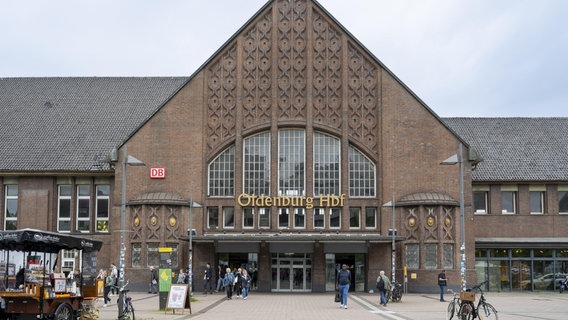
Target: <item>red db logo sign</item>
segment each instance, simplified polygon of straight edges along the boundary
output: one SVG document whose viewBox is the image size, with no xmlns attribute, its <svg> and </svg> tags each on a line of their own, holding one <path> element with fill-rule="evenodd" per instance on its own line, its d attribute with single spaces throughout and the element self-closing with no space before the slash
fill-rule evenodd
<svg viewBox="0 0 568 320">
<path fill-rule="evenodd" d="M 157 167 L 151 167 L 150 170 L 150 178 L 155 179 L 164 179 L 166 176 L 166 171 L 165 167 L 159 167 L 155 166 Z"/>
</svg>

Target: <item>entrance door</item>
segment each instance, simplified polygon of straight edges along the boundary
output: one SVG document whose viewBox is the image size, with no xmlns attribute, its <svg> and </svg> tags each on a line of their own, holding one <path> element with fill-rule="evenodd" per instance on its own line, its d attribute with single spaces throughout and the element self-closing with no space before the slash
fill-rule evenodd
<svg viewBox="0 0 568 320">
<path fill-rule="evenodd" d="M 302 292 L 311 291 L 311 259 L 301 258 L 281 257 L 273 260 L 272 271 L 272 291 L 289 292 Z"/>
</svg>

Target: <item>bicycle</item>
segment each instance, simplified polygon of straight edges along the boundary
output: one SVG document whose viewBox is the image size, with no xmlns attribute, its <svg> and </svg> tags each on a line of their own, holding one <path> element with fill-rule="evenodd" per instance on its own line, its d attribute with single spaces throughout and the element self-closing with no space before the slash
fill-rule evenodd
<svg viewBox="0 0 568 320">
<path fill-rule="evenodd" d="M 475 296 L 471 299 L 465 300 L 462 296 L 461 299 L 460 308 L 458 314 L 461 320 L 471 320 L 476 319 L 484 320 L 482 319 L 498 320 L 498 315 L 496 309 L 489 303 L 485 300 L 483 290 L 480 288 L 488 282 L 486 281 L 475 286 L 467 291 L 480 291 L 480 298 L 476 308 L 474 302 Z"/>
<path fill-rule="evenodd" d="M 132 304 L 132 298 L 128 295 L 129 289 L 126 289 L 126 287 L 129 283 L 128 279 L 122 287 L 116 286 L 114 287 L 118 289 L 119 293 L 117 302 L 118 310 L 118 320 L 135 320 L 135 313 L 134 308 Z"/>
<path fill-rule="evenodd" d="M 392 290 L 387 291 L 386 300 L 389 301 L 389 300 L 393 302 L 400 302 L 402 297 L 403 292 L 402 291 L 402 286 L 400 283 L 396 282 L 395 281 L 392 287 Z"/>
<path fill-rule="evenodd" d="M 451 320 L 454 316 L 459 310 L 459 307 L 461 303 L 461 301 L 459 297 L 459 293 L 456 292 L 451 289 L 449 289 L 446 291 L 454 295 L 452 299 L 448 305 L 446 316 L 446 320 Z"/>
</svg>

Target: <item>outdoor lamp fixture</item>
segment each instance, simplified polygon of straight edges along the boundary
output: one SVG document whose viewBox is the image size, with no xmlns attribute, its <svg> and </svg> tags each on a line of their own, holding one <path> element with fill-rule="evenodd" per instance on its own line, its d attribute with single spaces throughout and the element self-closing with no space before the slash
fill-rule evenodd
<svg viewBox="0 0 568 320">
<path fill-rule="evenodd" d="M 396 255 L 395 238 L 396 234 L 395 221 L 395 203 L 394 194 L 393 196 L 393 200 L 383 204 L 383 207 L 392 207 L 392 229 L 389 229 L 389 235 L 391 235 L 392 244 L 391 245 L 391 251 L 392 255 L 391 259 L 392 259 L 391 263 L 392 271 L 391 269 L 392 283 L 394 284 L 396 280 L 395 274 L 396 270 Z"/>
<path fill-rule="evenodd" d="M 441 162 L 441 165 L 452 165 L 459 164 L 459 176 L 460 198 L 460 243 L 460 254 L 461 262 L 460 266 L 461 288 L 462 291 L 466 291 L 466 262 L 465 239 L 465 224 L 464 201 L 464 185 L 463 162 L 463 145 L 460 141 L 458 153 L 452 156 Z"/>
<path fill-rule="evenodd" d="M 119 286 L 123 287 L 124 281 L 124 270 L 125 248 L 126 208 L 126 171 L 127 165 L 134 166 L 145 166 L 145 163 L 134 157 L 127 154 L 127 148 L 124 144 L 123 154 L 122 179 L 122 190 L 121 213 L 120 244 L 119 275 Z"/>
<path fill-rule="evenodd" d="M 189 228 L 188 232 L 189 240 L 189 259 L 188 263 L 189 283 L 189 292 L 191 297 L 192 291 L 193 272 L 192 267 L 192 250 L 193 252 L 192 243 L 192 238 L 194 231 L 192 227 L 192 207 L 200 208 L 204 207 L 199 203 L 195 202 L 190 197 L 189 204 Z"/>
</svg>

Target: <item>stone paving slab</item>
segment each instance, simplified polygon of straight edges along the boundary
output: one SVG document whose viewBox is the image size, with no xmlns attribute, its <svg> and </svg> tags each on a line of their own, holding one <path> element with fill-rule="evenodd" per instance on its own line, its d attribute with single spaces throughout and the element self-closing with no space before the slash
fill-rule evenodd
<svg viewBox="0 0 568 320">
<path fill-rule="evenodd" d="M 256 319 L 293 320 L 297 319 L 324 320 L 342 319 L 407 320 L 445 320 L 448 302 L 440 302 L 438 296 L 433 294 L 405 294 L 400 303 L 390 303 L 385 307 L 378 305 L 378 294 L 351 293 L 349 297 L 348 309 L 339 309 L 339 303 L 335 303 L 333 293 L 296 293 L 292 294 L 280 293 L 265 293 L 251 292 L 247 300 L 237 299 L 227 300 L 222 292 L 211 295 L 194 294 L 197 301 L 192 302 L 192 315 L 188 310 L 164 311 L 159 311 L 159 299 L 157 295 L 135 292 L 131 294 L 136 312 L 136 320 L 154 320 L 215 319 L 247 320 Z M 555 320 L 568 319 L 568 293 L 561 294 L 552 292 L 540 293 L 489 293 L 485 297 L 498 311 L 500 320 L 524 320 L 528 319 Z M 116 297 L 108 307 L 99 309 L 101 320 L 117 319 Z"/>
</svg>

